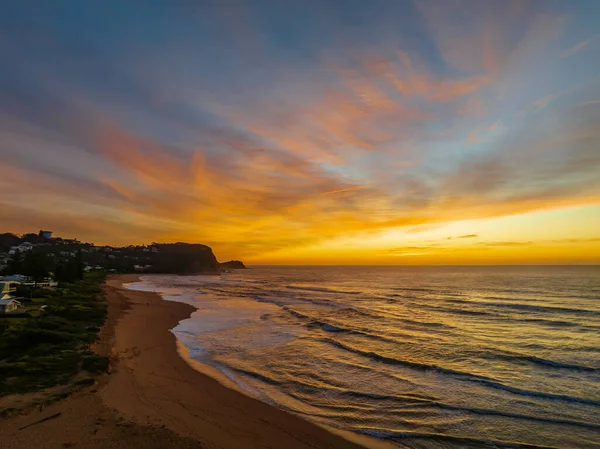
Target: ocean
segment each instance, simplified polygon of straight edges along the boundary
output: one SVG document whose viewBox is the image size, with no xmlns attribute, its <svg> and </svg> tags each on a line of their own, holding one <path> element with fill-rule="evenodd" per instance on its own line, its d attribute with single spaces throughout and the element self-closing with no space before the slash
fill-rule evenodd
<svg viewBox="0 0 600 449">
<path fill-rule="evenodd" d="M 326 426 L 370 436 L 410 448 L 501 447 L 544 447 L 581 448 L 600 447 L 600 267 L 538 267 L 334 267 L 255 267 L 218 276 L 150 275 L 128 288 L 161 292 L 165 299 L 190 303 L 199 310 L 172 331 L 189 350 L 189 357 L 216 368 L 247 394 Z"/>
</svg>

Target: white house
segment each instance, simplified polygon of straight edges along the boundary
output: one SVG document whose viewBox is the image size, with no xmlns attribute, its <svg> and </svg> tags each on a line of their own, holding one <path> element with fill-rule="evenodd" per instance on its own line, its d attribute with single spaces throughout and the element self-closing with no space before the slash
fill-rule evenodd
<svg viewBox="0 0 600 449">
<path fill-rule="evenodd" d="M 0 282 L 0 296 L 8 294 L 16 291 L 16 283 L 12 282 L 8 281 L 10 282 Z"/>
<path fill-rule="evenodd" d="M 39 232 L 39 236 L 42 237 L 47 240 L 51 239 L 52 237 L 53 232 L 52 231 L 48 231 L 40 230 Z"/>
<path fill-rule="evenodd" d="M 17 310 L 20 305 L 19 301 L 18 301 L 9 295 L 5 295 L 1 297 L 0 298 L 0 313 L 8 313 Z"/>
<path fill-rule="evenodd" d="M 13 254 L 29 251 L 33 249 L 33 245 L 29 242 L 24 242 L 20 244 L 21 245 L 11 247 L 10 251 L 7 253 L 10 255 L 15 255 Z"/>
</svg>

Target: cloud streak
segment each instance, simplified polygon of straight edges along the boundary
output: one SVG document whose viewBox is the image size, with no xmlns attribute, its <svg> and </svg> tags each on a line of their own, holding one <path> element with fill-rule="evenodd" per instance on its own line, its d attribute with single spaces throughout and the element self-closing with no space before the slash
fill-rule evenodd
<svg viewBox="0 0 600 449">
<path fill-rule="evenodd" d="M 582 51 L 590 44 L 591 40 L 589 39 L 584 41 L 583 41 L 564 51 L 560 56 L 562 58 L 567 58 Z"/>
</svg>

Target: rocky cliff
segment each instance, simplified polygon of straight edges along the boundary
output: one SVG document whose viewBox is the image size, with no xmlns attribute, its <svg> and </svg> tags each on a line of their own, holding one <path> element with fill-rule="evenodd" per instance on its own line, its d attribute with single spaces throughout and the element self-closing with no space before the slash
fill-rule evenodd
<svg viewBox="0 0 600 449">
<path fill-rule="evenodd" d="M 208 273 L 216 273 L 220 272 L 220 265 L 210 247 L 205 245 L 184 243 L 179 243 L 170 244 L 157 244 L 153 245 L 153 252 L 148 258 L 148 263 L 153 266 L 147 270 L 148 272 L 163 273 L 189 274 Z"/>
<path fill-rule="evenodd" d="M 248 268 L 242 263 L 244 262 L 237 260 L 232 260 L 222 263 L 220 263 L 221 268 L 226 269 L 244 269 Z"/>
</svg>

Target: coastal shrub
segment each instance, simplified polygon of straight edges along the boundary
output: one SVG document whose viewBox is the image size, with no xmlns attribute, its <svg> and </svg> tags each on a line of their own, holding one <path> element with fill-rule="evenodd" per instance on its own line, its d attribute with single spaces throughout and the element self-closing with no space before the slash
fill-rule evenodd
<svg viewBox="0 0 600 449">
<path fill-rule="evenodd" d="M 89 351 L 89 346 L 97 337 L 98 330 L 103 323 L 106 315 L 106 309 L 101 299 L 103 275 L 95 272 L 82 280 L 69 284 L 60 289 L 36 291 L 36 303 L 41 300 L 47 307 L 45 313 L 3 320 L 0 330 L 0 395 L 32 391 L 69 382 L 81 368 L 92 373 L 107 370 L 108 360 L 102 357 L 98 357 Z"/>
<path fill-rule="evenodd" d="M 56 316 L 48 316 L 43 318 L 43 319 L 39 321 L 38 326 L 43 329 L 52 330 L 58 329 L 64 327 L 70 323 L 66 319 Z"/>
<path fill-rule="evenodd" d="M 89 386 L 94 384 L 95 383 L 95 379 L 92 377 L 86 377 L 76 381 L 74 384 L 80 386 Z"/>
<path fill-rule="evenodd" d="M 49 344 L 61 344 L 66 342 L 73 338 L 71 334 L 54 330 L 40 329 L 33 328 L 35 329 L 26 329 L 19 335 L 17 344 L 20 349 L 23 349 L 44 343 Z"/>
<path fill-rule="evenodd" d="M 100 372 L 104 372 L 108 371 L 109 361 L 108 357 L 104 357 L 94 355 L 86 356 L 82 358 L 82 370 L 84 370 L 93 373 Z"/>
</svg>

